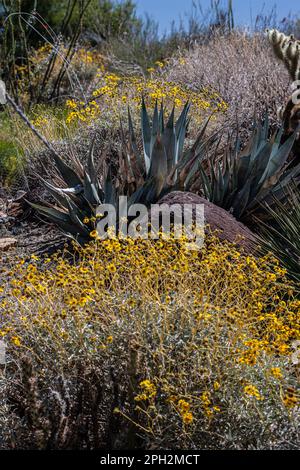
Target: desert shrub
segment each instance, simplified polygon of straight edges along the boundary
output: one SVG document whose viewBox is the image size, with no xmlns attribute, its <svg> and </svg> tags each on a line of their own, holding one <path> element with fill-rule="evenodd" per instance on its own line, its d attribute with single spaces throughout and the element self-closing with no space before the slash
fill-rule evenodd
<svg viewBox="0 0 300 470">
<path fill-rule="evenodd" d="M 47 100 L 59 100 L 62 84 L 68 74 L 68 69 L 76 51 L 76 46 L 80 33 L 82 21 L 90 0 L 79 2 L 75 0 L 68 3 L 62 22 L 60 34 L 56 34 L 37 8 L 38 2 L 17 2 L 13 0 L 3 3 L 4 11 L 4 18 L 1 42 L 1 51 L 0 60 L 2 77 L 5 81 L 7 88 L 17 101 L 21 101 L 20 79 L 26 77 L 28 88 L 29 104 L 43 102 Z M 44 68 L 44 72 L 38 85 L 32 82 L 36 77 L 40 77 L 31 56 L 32 46 L 36 47 L 42 41 L 54 46 Z M 57 67 L 57 63 L 61 57 L 64 33 L 70 24 L 74 11 L 79 12 L 75 22 L 76 26 L 69 39 L 67 52 L 57 74 L 51 74 Z M 51 83 L 51 93 L 49 89 L 49 83 Z M 51 9 L 46 9 L 48 13 Z"/>
<path fill-rule="evenodd" d="M 126 448 L 130 447 L 157 448 L 225 448 L 236 449 L 297 448 L 299 444 L 299 379 L 298 374 L 300 325 L 297 286 L 287 281 L 284 270 L 269 255 L 259 259 L 239 252 L 235 246 L 222 242 L 210 235 L 201 251 L 189 251 L 184 240 L 109 240 L 44 259 L 20 260 L 1 276 L 8 282 L 1 287 L 0 334 L 7 347 L 7 362 L 1 385 L 0 430 L 2 448 Z"/>
<path fill-rule="evenodd" d="M 277 122 L 277 108 L 281 106 L 289 95 L 289 79 L 283 65 L 279 63 L 274 58 L 265 38 L 262 33 L 249 36 L 245 33 L 235 32 L 229 35 L 224 36 L 216 34 L 207 44 L 200 45 L 196 44 L 191 50 L 183 51 L 179 56 L 171 58 L 167 67 L 162 70 L 163 79 L 182 83 L 195 92 L 207 87 L 211 88 L 219 93 L 228 105 L 228 111 L 224 118 L 228 125 L 238 122 L 242 129 L 250 129 L 255 112 L 257 117 L 261 117 L 266 108 L 269 110 L 273 123 Z"/>
<path fill-rule="evenodd" d="M 276 257 L 287 270 L 290 276 L 299 282 L 300 278 L 300 245 L 298 236 L 300 223 L 300 199 L 299 190 L 295 184 L 292 184 L 283 191 L 284 198 L 281 202 L 278 198 L 273 198 L 273 204 L 271 208 L 268 204 L 266 209 L 273 223 L 264 221 L 258 220 L 258 227 L 262 236 L 262 248 L 264 252 L 271 250 Z"/>
<path fill-rule="evenodd" d="M 171 109 L 174 104 L 176 109 L 181 109 L 188 100 L 192 105 L 192 113 L 197 125 L 199 125 L 207 115 L 227 111 L 227 105 L 219 94 L 210 88 L 204 88 L 196 93 L 191 92 L 185 85 L 179 85 L 175 82 L 169 82 L 161 79 L 158 75 L 157 71 L 166 65 L 162 62 L 157 62 L 156 67 L 152 67 L 148 69 L 150 76 L 146 78 L 142 76 L 123 76 L 103 70 L 99 70 L 97 83 L 95 83 L 91 93 L 92 100 L 83 106 L 79 100 L 68 100 L 66 104 L 71 109 L 67 119 L 67 123 L 71 123 L 75 120 L 90 123 L 103 113 L 114 116 L 114 122 L 118 121 L 119 116 L 125 113 L 129 104 L 135 111 L 139 111 L 141 106 L 141 95 L 143 95 L 148 105 L 154 108 L 156 101 L 163 101 Z"/>
<path fill-rule="evenodd" d="M 35 49 L 33 47 L 28 53 L 28 64 L 19 63 L 15 65 L 14 70 L 17 80 L 17 94 L 24 107 L 31 107 L 37 103 L 44 102 L 49 100 L 50 106 L 58 96 L 58 92 L 64 96 L 76 96 L 84 100 L 90 84 L 94 79 L 98 71 L 103 69 L 104 65 L 104 57 L 98 52 L 91 49 L 78 46 L 73 46 L 69 43 L 61 41 L 57 44 L 46 42 L 41 46 Z"/>
</svg>

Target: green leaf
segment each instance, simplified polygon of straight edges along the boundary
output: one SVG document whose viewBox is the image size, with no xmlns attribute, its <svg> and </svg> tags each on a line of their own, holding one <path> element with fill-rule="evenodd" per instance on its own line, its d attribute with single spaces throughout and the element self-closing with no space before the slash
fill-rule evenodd
<svg viewBox="0 0 300 470">
<path fill-rule="evenodd" d="M 175 110 L 173 106 L 173 109 L 170 115 L 169 119 L 167 123 L 164 131 L 162 135 L 162 138 L 166 153 L 167 157 L 167 161 L 168 173 L 170 172 L 175 164 L 175 157 L 176 137 L 174 125 L 174 116 Z"/>
<path fill-rule="evenodd" d="M 150 168 L 151 160 L 151 130 L 149 118 L 146 107 L 145 102 L 143 96 L 142 101 L 141 123 L 142 133 L 143 146 L 144 152 L 144 156 L 146 172 L 148 174 Z"/>
<path fill-rule="evenodd" d="M 273 152 L 271 158 L 259 183 L 260 184 L 264 183 L 264 185 L 268 183 L 268 179 L 276 174 L 282 167 L 285 163 L 292 149 L 296 139 L 297 135 L 296 132 L 291 136 L 290 136 L 284 144 L 278 149 L 276 153 Z"/>
<path fill-rule="evenodd" d="M 82 182 L 81 178 L 77 175 L 73 169 L 71 168 L 65 163 L 63 161 L 57 154 L 53 153 L 53 156 L 58 170 L 68 187 L 72 187 L 75 188 L 78 186 L 82 186 Z"/>
</svg>

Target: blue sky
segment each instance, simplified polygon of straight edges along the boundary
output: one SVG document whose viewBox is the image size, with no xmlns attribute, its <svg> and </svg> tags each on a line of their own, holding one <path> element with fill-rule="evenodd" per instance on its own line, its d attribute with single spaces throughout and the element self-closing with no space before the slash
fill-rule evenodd
<svg viewBox="0 0 300 470">
<path fill-rule="evenodd" d="M 191 10 L 192 0 L 135 0 L 140 15 L 148 14 L 160 23 L 160 31 L 169 31 L 172 20 L 177 20 L 181 16 L 184 20 L 185 14 Z M 233 3 L 236 17 L 239 23 L 243 25 L 251 26 L 251 9 L 253 13 L 253 17 L 255 17 L 257 13 L 270 11 L 274 5 L 276 5 L 278 16 L 281 19 L 290 14 L 300 14 L 300 4 L 299 0 L 233 0 Z M 204 10 L 210 5 L 211 1 L 209 0 L 200 0 Z M 227 0 L 221 0 L 224 5 L 227 5 Z"/>
</svg>

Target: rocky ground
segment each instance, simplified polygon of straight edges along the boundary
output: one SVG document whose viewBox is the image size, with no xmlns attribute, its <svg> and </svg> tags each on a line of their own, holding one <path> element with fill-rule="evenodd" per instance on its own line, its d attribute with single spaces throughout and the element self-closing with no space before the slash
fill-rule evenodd
<svg viewBox="0 0 300 470">
<path fill-rule="evenodd" d="M 1 193 L 0 202 L 0 265 L 18 257 L 28 257 L 34 253 L 45 253 L 48 249 L 50 252 L 52 247 L 62 243 L 63 238 L 59 231 L 53 226 L 42 221 L 34 214 L 26 200 L 26 192 L 20 190 L 13 198 Z"/>
</svg>

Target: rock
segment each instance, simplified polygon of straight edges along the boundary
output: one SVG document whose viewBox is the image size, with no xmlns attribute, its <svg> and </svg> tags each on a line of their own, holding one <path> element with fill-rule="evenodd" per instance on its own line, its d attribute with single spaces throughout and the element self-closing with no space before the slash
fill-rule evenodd
<svg viewBox="0 0 300 470">
<path fill-rule="evenodd" d="M 17 244 L 17 239 L 15 238 L 0 238 L 0 251 L 5 251 L 13 247 Z"/>
<path fill-rule="evenodd" d="M 194 206 L 198 204 L 204 204 L 204 209 L 205 225 L 208 225 L 212 231 L 218 231 L 218 237 L 222 240 L 226 240 L 232 243 L 235 243 L 249 253 L 253 253 L 258 245 L 258 241 L 255 235 L 247 227 L 237 220 L 228 212 L 196 194 L 187 192 L 181 192 L 173 192 L 163 197 L 159 202 L 159 204 L 164 204 L 171 205 L 178 204 L 180 205 L 189 204 Z"/>
</svg>

